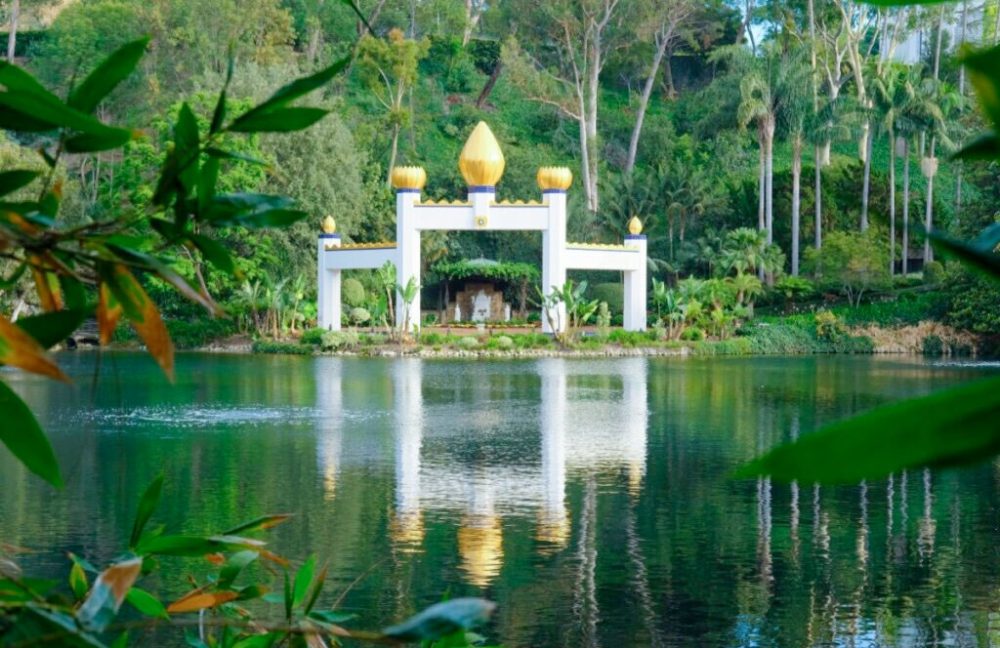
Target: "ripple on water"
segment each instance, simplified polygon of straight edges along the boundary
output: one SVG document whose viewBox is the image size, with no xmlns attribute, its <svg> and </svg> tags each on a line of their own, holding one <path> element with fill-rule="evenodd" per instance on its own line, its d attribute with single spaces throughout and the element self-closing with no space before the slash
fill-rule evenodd
<svg viewBox="0 0 1000 648">
<path fill-rule="evenodd" d="M 310 425 L 320 417 L 320 411 L 311 407 L 278 407 L 262 405 L 243 406 L 203 405 L 165 405 L 147 406 L 125 409 L 99 409 L 75 414 L 74 419 L 82 418 L 106 431 L 159 428 L 180 429 L 220 429 L 258 427 L 272 428 L 277 423 L 293 426 L 300 425 Z"/>
</svg>

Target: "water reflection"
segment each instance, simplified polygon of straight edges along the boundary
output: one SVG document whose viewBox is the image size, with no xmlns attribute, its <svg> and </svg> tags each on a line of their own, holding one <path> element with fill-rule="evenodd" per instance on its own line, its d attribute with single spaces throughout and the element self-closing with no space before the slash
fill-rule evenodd
<svg viewBox="0 0 1000 648">
<path fill-rule="evenodd" d="M 118 554 L 129 531 L 139 491 L 155 473 L 167 471 L 169 493 L 155 522 L 183 531 L 220 529 L 263 512 L 294 511 L 295 520 L 273 531 L 273 548 L 287 556 L 329 558 L 331 582 L 321 606 L 339 599 L 370 628 L 396 620 L 447 595 L 483 595 L 500 602 L 499 617 L 486 631 L 490 640 L 510 646 L 849 646 L 997 645 L 1000 634 L 999 464 L 957 472 L 910 471 L 882 480 L 838 488 L 728 479 L 733 467 L 766 448 L 868 407 L 968 378 L 983 369 L 861 358 L 643 360 L 474 362 L 178 356 L 178 385 L 168 388 L 149 358 L 120 355 L 117 363 L 129 379 L 90 398 L 86 355 L 66 359 L 82 390 L 4 372 L 41 415 L 73 486 L 54 493 L 0 452 L 0 541 L 42 550 L 30 556 L 47 576 L 64 578 L 67 550 L 105 561 Z M 188 587 L 180 575 L 165 586 Z"/>
</svg>

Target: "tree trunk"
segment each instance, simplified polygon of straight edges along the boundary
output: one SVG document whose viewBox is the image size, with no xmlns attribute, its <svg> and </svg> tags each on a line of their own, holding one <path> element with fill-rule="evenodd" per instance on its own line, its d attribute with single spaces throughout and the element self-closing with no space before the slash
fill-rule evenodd
<svg viewBox="0 0 1000 648">
<path fill-rule="evenodd" d="M 400 127 L 397 123 L 393 128 L 392 140 L 390 158 L 387 173 L 387 185 L 391 187 L 391 179 L 392 171 L 395 166 L 398 152 L 398 143 L 400 132 Z"/>
<path fill-rule="evenodd" d="M 20 4 L 20 0 L 11 0 L 10 7 L 10 18 L 8 36 L 7 61 L 13 63 L 15 58 L 17 32 L 19 24 Z"/>
<path fill-rule="evenodd" d="M 818 251 L 822 246 L 822 175 L 821 171 L 822 163 L 822 148 L 819 144 L 814 147 L 814 162 L 815 166 L 814 173 L 814 206 L 815 210 L 814 217 L 814 246 Z"/>
<path fill-rule="evenodd" d="M 930 172 L 927 177 L 927 185 L 925 203 L 925 221 L 924 223 L 925 235 L 923 257 L 924 267 L 933 260 L 933 252 L 929 235 L 933 227 L 933 200 L 934 178 L 936 174 L 936 169 L 930 167 Z M 934 159 L 935 147 L 935 137 L 931 136 L 929 148 L 930 159 Z"/>
<path fill-rule="evenodd" d="M 764 142 L 762 133 L 759 143 L 759 163 L 758 186 L 758 230 L 762 231 L 766 230 L 765 213 L 766 175 L 766 146 Z"/>
<path fill-rule="evenodd" d="M 671 47 L 667 54 L 664 66 L 664 80 L 666 88 L 667 96 L 672 99 L 676 97 L 677 93 L 672 72 L 672 49 Z"/>
<path fill-rule="evenodd" d="M 774 118 L 769 116 L 767 124 L 766 180 L 766 201 L 765 206 L 767 237 L 768 244 L 773 243 L 773 147 L 775 127 Z"/>
<path fill-rule="evenodd" d="M 871 166 L 872 129 L 869 129 L 866 155 L 864 159 L 864 166 L 860 228 L 862 232 L 867 231 L 869 224 L 868 216 L 870 192 Z"/>
<path fill-rule="evenodd" d="M 799 270 L 800 207 L 801 193 L 801 174 L 802 140 L 801 133 L 796 132 L 792 144 L 792 194 L 791 217 L 791 276 L 798 276 Z"/>
<path fill-rule="evenodd" d="M 638 145 L 648 104 L 654 87 L 657 74 L 669 42 L 669 38 L 663 38 L 655 51 L 649 74 L 643 87 L 630 140 L 628 154 L 624 170 L 626 174 L 632 173 L 635 165 Z"/>
<path fill-rule="evenodd" d="M 502 63 L 497 61 L 496 65 L 478 97 L 475 104 L 477 109 L 482 109 L 487 100 L 491 94 L 501 73 L 502 67 Z"/>
<path fill-rule="evenodd" d="M 581 153 L 581 179 L 583 186 L 587 203 L 588 210 L 592 211 L 596 211 L 596 197 L 592 195 L 592 185 L 590 175 L 590 150 L 585 119 L 582 114 L 578 121 Z"/>
<path fill-rule="evenodd" d="M 591 46 L 587 103 L 587 109 L 585 113 L 586 126 L 589 151 L 588 151 L 590 194 L 588 204 L 589 211 L 596 213 L 599 208 L 598 185 L 598 152 L 597 148 L 598 136 L 597 125 L 598 121 L 599 77 L 602 64 L 601 57 L 601 47 L 599 36 L 595 36 L 595 41 Z"/>
<path fill-rule="evenodd" d="M 890 253 L 890 274 L 895 275 L 895 252 L 896 236 L 895 232 L 896 220 L 895 191 L 895 172 L 896 160 L 895 153 L 896 141 L 893 130 L 890 128 L 888 133 L 889 139 L 889 203 L 890 245 L 889 249 Z"/>
<path fill-rule="evenodd" d="M 909 239 L 909 217 L 910 195 L 910 142 L 909 137 L 904 139 L 904 148 L 903 153 L 904 157 L 903 180 L 903 212 L 902 216 L 903 220 L 902 241 L 902 264 L 901 271 L 904 276 L 908 273 Z"/>
</svg>

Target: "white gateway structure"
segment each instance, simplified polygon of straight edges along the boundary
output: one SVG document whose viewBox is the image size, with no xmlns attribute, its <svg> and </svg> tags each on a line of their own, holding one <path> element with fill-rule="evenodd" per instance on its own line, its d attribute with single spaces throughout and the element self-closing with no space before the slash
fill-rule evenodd
<svg viewBox="0 0 1000 648">
<path fill-rule="evenodd" d="M 469 187 L 466 201 L 424 201 L 420 194 L 426 182 L 426 173 L 421 167 L 395 167 L 390 175 L 396 192 L 396 243 L 343 244 L 331 217 L 326 218 L 318 243 L 318 324 L 320 328 L 338 331 L 341 327 L 341 274 L 344 269 L 375 269 L 390 261 L 395 266 L 397 282 L 405 287 L 412 277 L 419 285 L 421 261 L 420 232 L 426 230 L 448 230 L 503 231 L 534 230 L 543 232 L 542 286 L 545 293 L 564 285 L 568 269 L 580 269 L 620 271 L 624 273 L 624 326 L 625 330 L 640 331 L 646 329 L 647 245 L 640 221 L 634 216 L 629 223 L 630 233 L 620 245 L 574 243 L 566 241 L 566 193 L 572 182 L 571 170 L 563 167 L 541 167 L 536 178 L 542 193 L 542 201 L 497 201 L 495 186 L 504 173 L 505 160 L 493 133 L 483 121 L 472 132 L 461 153 L 458 166 Z M 421 309 L 419 291 L 408 306 L 399 293 L 396 297 L 396 326 L 419 326 Z M 567 327 L 565 307 L 561 304 L 552 318 L 560 332 Z M 547 317 L 543 317 L 543 330 L 553 333 Z"/>
</svg>

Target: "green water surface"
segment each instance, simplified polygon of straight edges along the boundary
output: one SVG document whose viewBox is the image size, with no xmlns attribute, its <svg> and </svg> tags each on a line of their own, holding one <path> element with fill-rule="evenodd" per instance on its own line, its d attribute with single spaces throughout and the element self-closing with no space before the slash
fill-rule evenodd
<svg viewBox="0 0 1000 648">
<path fill-rule="evenodd" d="M 106 354 L 95 377 L 96 353 L 59 356 L 75 384 L 67 386 L 4 369 L 3 378 L 28 400 L 52 438 L 69 485 L 55 492 L 0 451 L 0 542 L 37 549 L 22 560 L 34 573 L 65 574 L 67 550 L 101 563 L 125 547 L 138 493 L 161 470 L 167 476 L 164 503 L 155 520 L 174 531 L 216 531 L 263 513 L 292 512 L 295 519 L 271 532 L 271 548 L 298 561 L 312 553 L 331 564 L 325 606 L 343 596 L 341 607 L 359 613 L 358 627 L 377 628 L 448 596 L 481 595 L 500 604 L 486 635 L 506 646 L 859 646 L 1000 645 L 1000 463 L 944 473 L 919 471 L 852 487 L 820 488 L 728 479 L 731 469 L 770 446 L 856 412 L 997 371 L 995 366 L 866 357 L 454 361 L 238 356 L 186 354 L 177 357 L 177 384 L 169 385 L 147 355 Z M 166 564 L 161 580 L 146 587 L 175 594 L 184 590 L 183 574 L 203 568 L 197 560 Z"/>
</svg>

